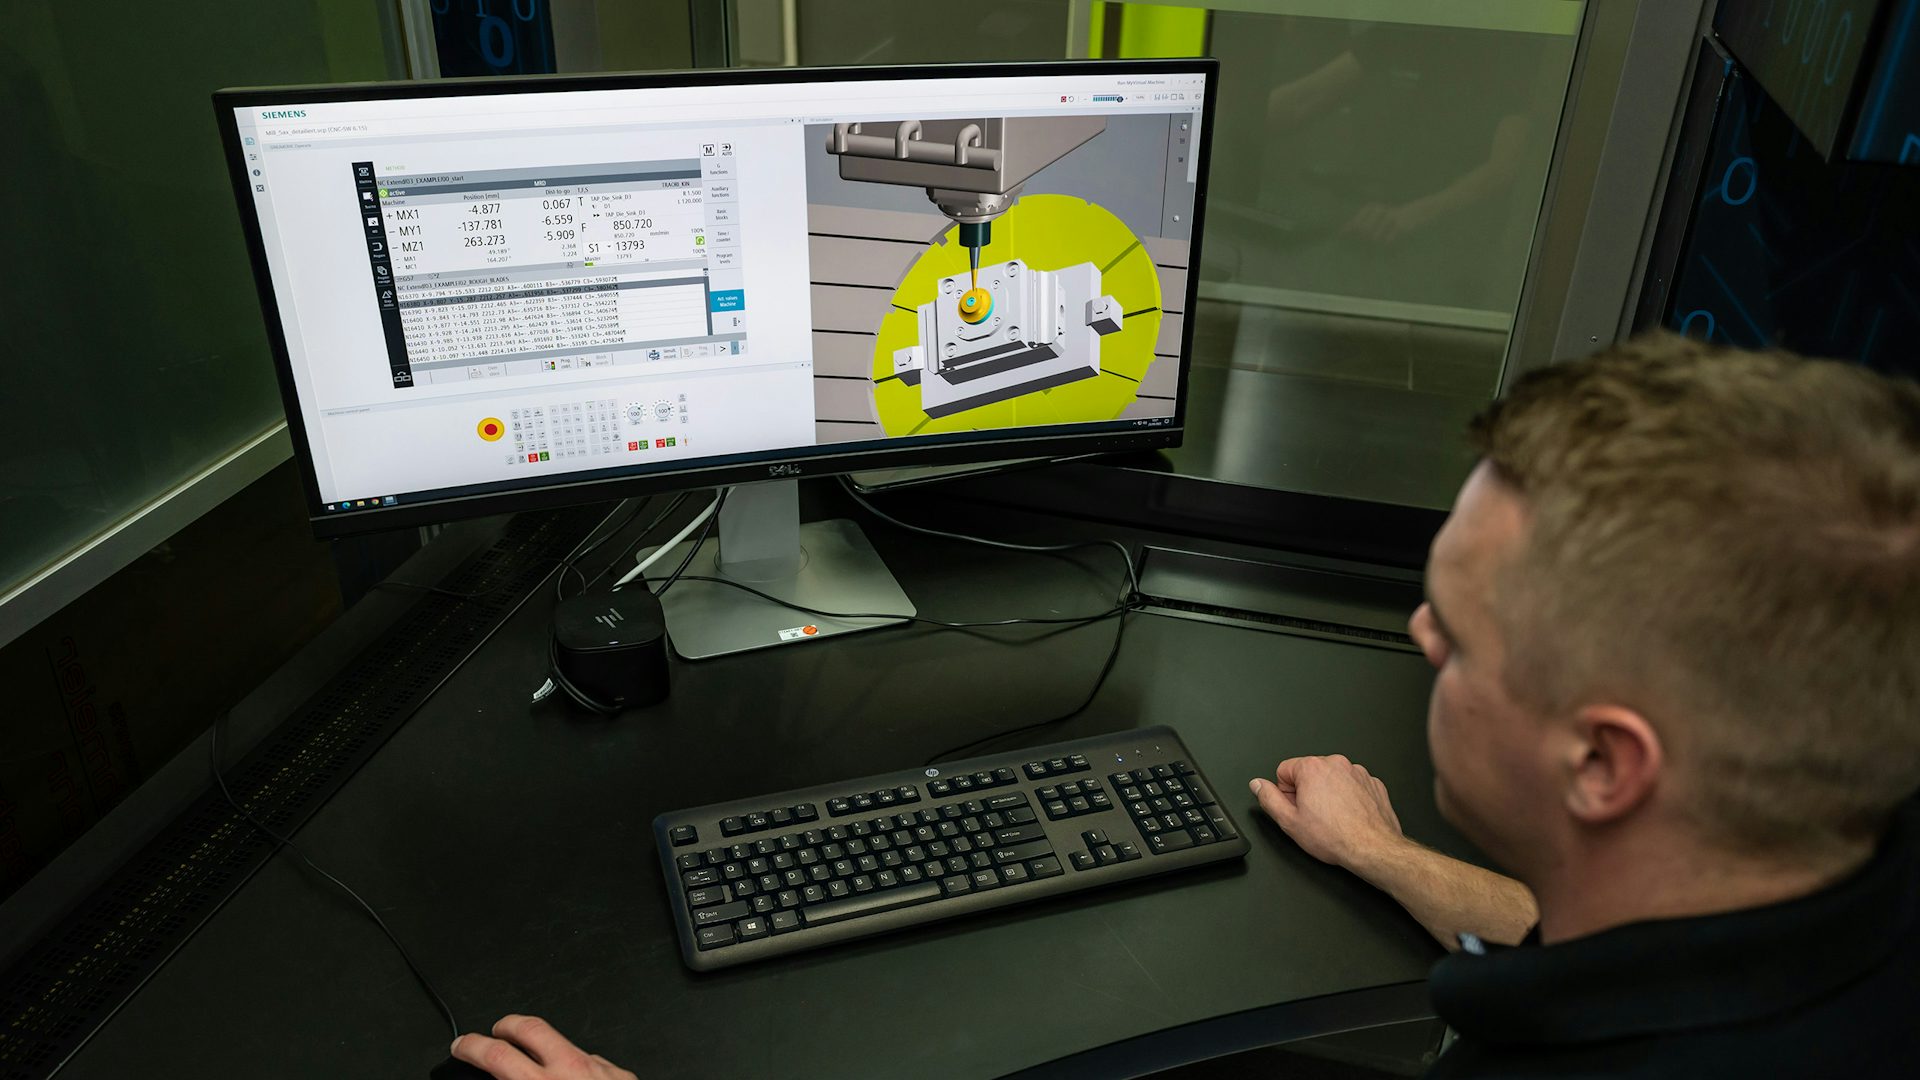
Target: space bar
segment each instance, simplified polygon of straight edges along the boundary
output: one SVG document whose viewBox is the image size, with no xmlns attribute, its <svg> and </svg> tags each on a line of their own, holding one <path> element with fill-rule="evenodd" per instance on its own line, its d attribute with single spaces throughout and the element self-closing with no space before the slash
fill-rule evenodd
<svg viewBox="0 0 1920 1080">
<path fill-rule="evenodd" d="M 817 926 L 880 913 L 937 899 L 943 894 L 940 886 L 934 882 L 923 883 L 822 903 L 804 908 L 801 913 L 806 926 Z"/>
</svg>

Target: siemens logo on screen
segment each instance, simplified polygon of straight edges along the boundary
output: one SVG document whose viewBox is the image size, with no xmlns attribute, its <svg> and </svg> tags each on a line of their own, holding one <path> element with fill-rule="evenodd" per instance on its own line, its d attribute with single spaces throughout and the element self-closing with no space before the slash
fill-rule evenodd
<svg viewBox="0 0 1920 1080">
<path fill-rule="evenodd" d="M 261 119 L 288 119 L 305 118 L 307 114 L 304 109 L 286 109 L 282 110 L 264 110 L 261 114 Z"/>
</svg>

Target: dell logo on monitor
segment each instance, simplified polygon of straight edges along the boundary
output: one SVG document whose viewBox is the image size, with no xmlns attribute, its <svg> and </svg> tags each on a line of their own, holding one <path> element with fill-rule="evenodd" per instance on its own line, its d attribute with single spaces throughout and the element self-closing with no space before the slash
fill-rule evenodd
<svg viewBox="0 0 1920 1080">
<path fill-rule="evenodd" d="M 768 476 L 773 477 L 796 477 L 801 475 L 803 469 L 797 464 L 774 464 L 768 466 Z"/>
<path fill-rule="evenodd" d="M 261 119 L 282 119 L 303 118 L 307 115 L 304 109 L 286 109 L 282 110 L 264 110 L 261 115 Z"/>
</svg>

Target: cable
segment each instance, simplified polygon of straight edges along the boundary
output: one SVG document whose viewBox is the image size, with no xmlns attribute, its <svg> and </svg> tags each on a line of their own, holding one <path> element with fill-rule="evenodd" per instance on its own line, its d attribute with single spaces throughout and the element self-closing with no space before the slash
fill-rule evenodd
<svg viewBox="0 0 1920 1080">
<path fill-rule="evenodd" d="M 398 952 L 412 974 L 448 1021 L 453 1037 L 459 1038 L 461 1030 L 453 1011 L 398 938 L 374 908 L 349 886 L 313 862 L 288 839 L 267 826 L 237 801 L 228 786 L 220 768 L 219 741 L 221 723 L 217 721 L 211 726 L 209 742 L 211 772 L 224 798 L 252 826 L 295 855 L 308 867 L 347 894 L 365 911 Z"/>
<path fill-rule="evenodd" d="M 662 597 L 683 574 L 712 532 L 719 520 L 720 512 L 733 488 L 729 487 L 720 491 L 711 508 L 712 513 L 708 516 L 704 528 L 688 547 L 686 554 L 674 570 L 652 594 L 657 598 Z M 656 552 L 647 562 L 659 557 L 660 552 Z M 670 545 L 662 545 L 663 552 Z"/>
<path fill-rule="evenodd" d="M 581 580 L 581 595 L 588 590 L 588 580 L 575 564 L 621 531 L 652 501 L 650 496 L 635 504 L 625 517 L 590 543 L 586 542 L 617 513 L 625 502 L 615 507 L 562 562 L 561 570 L 555 581 L 555 601 L 564 599 L 564 582 L 569 571 Z"/>
<path fill-rule="evenodd" d="M 927 765 L 950 759 L 972 749 L 1003 739 L 1063 722 L 1079 715 L 1091 706 L 1117 662 L 1127 624 L 1127 615 L 1142 605 L 1137 570 L 1132 553 L 1122 542 L 1111 539 L 1062 544 L 1034 545 L 993 540 L 908 524 L 880 511 L 842 476 L 841 485 L 854 501 L 884 522 L 911 532 L 999 549 L 1040 553 L 1057 553 L 1095 546 L 1111 547 L 1120 554 L 1126 569 L 1126 588 L 1115 609 L 1107 617 L 1119 617 L 1112 645 L 1095 680 L 1084 699 L 1071 710 L 1051 718 L 982 737 L 939 752 L 928 759 Z"/>
<path fill-rule="evenodd" d="M 711 517 L 724 499 L 726 488 L 716 494 L 715 499 L 671 538 L 659 545 L 657 549 L 616 581 L 613 588 L 617 590 L 644 573 L 644 571 Z"/>
<path fill-rule="evenodd" d="M 1110 650 L 1094 682 L 1084 699 L 1071 710 L 1048 719 L 1005 730 L 954 746 L 930 756 L 924 764 L 928 766 L 964 756 L 966 752 L 1005 738 L 1051 726 L 1074 718 L 1091 706 L 1117 662 L 1127 624 L 1126 616 L 1138 607 L 1138 603 L 1132 603 L 1119 613 L 1119 621 Z"/>
<path fill-rule="evenodd" d="M 1084 616 L 1042 617 L 1027 617 L 979 621 L 944 621 L 897 613 L 841 612 L 814 608 L 792 602 L 731 579 L 706 575 L 681 575 L 678 580 L 695 581 L 723 585 L 742 591 L 779 606 L 818 617 L 840 619 L 870 619 L 912 623 L 943 629 L 965 630 L 1027 625 L 1077 626 L 1103 621 L 1132 610 L 1132 606 L 1116 606 L 1100 613 Z"/>
<path fill-rule="evenodd" d="M 848 495 L 871 514 L 890 525 L 911 532 L 999 549 L 1038 553 L 1058 553 L 1096 546 L 1111 547 L 1119 553 L 1125 564 L 1127 575 L 1127 599 L 1139 593 L 1138 577 L 1132 553 L 1119 540 L 1107 539 L 1058 544 L 1033 545 L 994 540 L 909 524 L 881 511 L 851 485 L 846 476 L 840 476 L 840 483 Z"/>
<path fill-rule="evenodd" d="M 688 492 L 679 492 L 664 509 L 638 531 L 630 542 L 615 556 L 607 561 L 587 582 L 588 591 L 616 567 L 625 563 L 634 549 L 640 545 L 648 535 L 682 506 L 688 497 Z"/>
</svg>

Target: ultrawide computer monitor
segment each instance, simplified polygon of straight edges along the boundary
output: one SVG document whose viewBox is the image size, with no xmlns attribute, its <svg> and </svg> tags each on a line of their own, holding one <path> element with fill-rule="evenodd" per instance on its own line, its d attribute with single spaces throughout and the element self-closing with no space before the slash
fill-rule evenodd
<svg viewBox="0 0 1920 1080">
<path fill-rule="evenodd" d="M 1208 59 L 862 69 L 793 69 L 220 91 L 215 99 L 315 529 L 322 536 L 657 491 L 877 468 L 1166 447 L 1180 442 L 1216 65 Z M 721 533 L 757 509 L 756 536 L 792 511 L 756 484 L 730 499 Z M 771 582 L 783 560 L 778 543 L 756 552 Z"/>
</svg>

